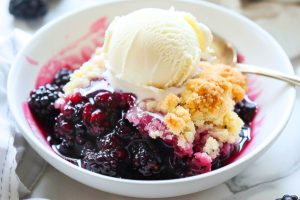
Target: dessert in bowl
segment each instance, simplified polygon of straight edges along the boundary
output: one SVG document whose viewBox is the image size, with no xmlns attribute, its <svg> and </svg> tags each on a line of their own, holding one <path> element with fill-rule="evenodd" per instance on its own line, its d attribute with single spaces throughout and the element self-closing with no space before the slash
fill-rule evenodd
<svg viewBox="0 0 300 200">
<path fill-rule="evenodd" d="M 38 68 L 31 77 L 38 81 L 35 90 L 30 93 L 28 104 L 24 103 L 33 87 L 33 81 L 22 101 L 25 114 L 21 110 L 24 124 L 30 131 L 30 142 L 39 144 L 33 147 L 43 149 L 41 154 L 52 164 L 67 174 L 84 183 L 103 190 L 131 196 L 153 197 L 174 196 L 201 190 L 221 182 L 235 175 L 271 143 L 276 137 L 287 120 L 292 107 L 282 110 L 283 116 L 265 116 L 266 109 L 269 113 L 275 107 L 266 105 L 267 98 L 251 85 L 247 85 L 247 78 L 230 67 L 220 64 L 216 65 L 201 61 L 209 50 L 212 35 L 206 26 L 198 23 L 195 17 L 189 13 L 172 10 L 143 9 L 113 20 L 106 32 L 103 47 L 97 49 L 92 56 L 82 56 L 82 60 L 64 56 L 66 51 L 62 51 L 54 45 L 49 47 L 48 57 L 25 49 L 21 60 L 38 60 L 30 63 Z M 77 13 L 63 19 L 52 26 L 61 30 L 62 36 L 56 35 L 59 39 L 75 37 L 63 28 L 63 23 L 73 23 L 77 15 L 85 24 L 91 24 L 97 14 L 96 8 L 101 9 L 117 5 L 121 7 L 122 2 L 96 6 Z M 277 87 L 267 94 L 270 98 L 279 92 L 285 94 L 286 98 L 276 98 L 274 106 L 281 103 L 292 104 L 295 91 L 290 87 L 281 83 L 275 83 Z M 237 145 L 244 141 L 239 134 L 250 130 L 251 124 L 261 126 L 251 129 L 255 136 L 244 151 L 238 154 Z M 236 20 L 236 16 L 206 3 L 200 3 L 204 17 L 209 10 L 217 9 L 214 14 L 222 12 Z M 273 135 L 266 135 L 264 125 L 269 120 L 277 120 L 279 127 L 274 127 Z M 247 97 L 247 87 L 249 96 L 255 100 L 261 109 L 252 123 L 256 107 Z M 253 52 L 248 55 L 247 48 L 237 46 L 248 59 L 256 56 Z M 262 79 L 261 91 L 272 87 L 268 80 Z M 176 2 L 174 6 L 191 12 L 186 3 Z M 42 40 L 36 39 L 31 42 L 31 49 L 43 44 Z M 103 18 L 89 29 L 97 35 L 96 27 L 104 22 Z M 35 37 L 51 35 L 51 24 L 46 32 L 42 32 Z M 253 25 L 241 17 L 237 19 L 247 23 L 246 28 Z M 57 58 L 50 58 L 53 52 L 59 52 Z M 281 62 L 290 65 L 283 54 Z M 172 191 L 179 183 L 182 188 L 177 191 Z M 154 192 L 159 184 L 161 188 L 159 194 Z M 78 48 L 77 42 L 70 47 L 77 47 L 81 52 L 88 52 Z M 45 135 L 50 136 L 48 142 L 44 140 Z M 266 36 L 268 43 L 273 40 Z M 280 48 L 275 44 L 277 50 L 282 53 Z M 95 39 L 89 38 L 82 43 Z M 39 63 L 46 63 L 43 68 Z M 146 6 L 141 2 L 141 8 Z M 104 184 L 107 180 L 110 186 Z M 224 35 L 216 30 L 219 35 Z"/>
<path fill-rule="evenodd" d="M 71 69 L 60 69 L 49 83 L 40 86 L 30 94 L 28 102 L 29 108 L 39 126 L 45 131 L 54 150 L 69 160 L 78 160 L 78 166 L 100 174 L 124 178 L 153 180 L 180 178 L 204 173 L 220 167 L 235 154 L 242 149 L 235 149 L 242 146 L 243 136 L 250 131 L 250 126 L 256 112 L 256 105 L 246 97 L 247 78 L 230 66 L 200 62 L 202 54 L 208 53 L 212 40 L 212 34 L 206 26 L 197 22 L 191 14 L 179 11 L 148 8 L 135 11 L 125 16 L 114 19 L 107 29 L 103 46 L 98 48 L 88 61 L 84 63 L 77 69 L 69 65 L 62 66 Z"/>
</svg>

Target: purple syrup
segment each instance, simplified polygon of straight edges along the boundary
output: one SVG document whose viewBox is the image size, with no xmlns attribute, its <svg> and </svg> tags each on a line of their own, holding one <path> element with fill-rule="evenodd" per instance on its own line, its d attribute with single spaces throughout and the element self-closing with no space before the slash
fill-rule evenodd
<svg viewBox="0 0 300 200">
<path fill-rule="evenodd" d="M 245 123 L 239 135 L 241 137 L 240 138 L 234 149 L 232 151 L 230 158 L 227 159 L 224 163 L 224 165 L 231 163 L 237 159 L 239 157 L 240 157 L 243 152 L 249 144 L 252 138 L 253 130 L 253 123 L 252 123 L 256 115 L 258 110 L 257 108 L 257 104 L 251 100 L 248 96 L 244 96 L 246 97 L 240 102 L 235 105 L 235 111 L 244 122 Z"/>
<path fill-rule="evenodd" d="M 245 97 L 241 102 L 240 102 L 235 105 L 235 109 L 234 110 L 239 116 L 243 121 L 245 123 L 239 135 L 240 137 L 237 148 L 236 148 L 239 153 L 247 143 L 247 142 L 251 140 L 251 129 L 250 127 L 253 120 L 255 116 L 257 111 L 257 107 L 256 103 L 255 103 L 246 96 Z"/>
<path fill-rule="evenodd" d="M 256 103 L 255 103 L 246 96 L 245 97 L 245 98 L 240 102 L 235 105 L 235 111 L 244 122 L 245 123 L 240 133 L 239 134 L 240 137 L 238 142 L 233 146 L 228 145 L 226 148 L 225 152 L 229 152 L 222 155 L 222 148 L 221 150 L 221 154 L 218 159 L 216 159 L 213 163 L 212 170 L 217 169 L 223 166 L 231 163 L 234 161 L 241 155 L 242 151 L 244 151 L 251 140 L 252 130 L 252 122 L 257 112 L 257 107 Z"/>
</svg>

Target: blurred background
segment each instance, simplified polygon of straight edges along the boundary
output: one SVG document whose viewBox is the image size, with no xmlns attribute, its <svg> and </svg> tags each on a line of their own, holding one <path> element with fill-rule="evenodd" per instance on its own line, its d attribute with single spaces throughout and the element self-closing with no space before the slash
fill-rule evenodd
<svg viewBox="0 0 300 200">
<path fill-rule="evenodd" d="M 253 20 L 274 36 L 284 48 L 288 55 L 292 60 L 294 65 L 299 65 L 300 63 L 300 15 L 300 0 L 208 0 L 210 1 L 236 11 L 248 17 Z M 19 28 L 30 33 L 34 33 L 39 28 L 48 22 L 67 12 L 96 2 L 104 1 L 106 0 L 26 0 L 0 0 L 0 35 L 2 39 L 6 35 L 8 35 L 15 28 Z M 22 13 L 26 6 L 31 8 L 30 12 Z M 16 17 L 12 16 L 9 12 L 9 4 L 11 4 L 11 11 Z M 27 17 L 32 19 L 23 19 Z M 31 3 L 33 5 L 27 5 Z"/>
</svg>

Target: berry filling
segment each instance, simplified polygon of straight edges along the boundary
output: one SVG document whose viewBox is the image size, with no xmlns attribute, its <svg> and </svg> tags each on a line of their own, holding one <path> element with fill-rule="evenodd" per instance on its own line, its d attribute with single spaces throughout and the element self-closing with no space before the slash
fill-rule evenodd
<svg viewBox="0 0 300 200">
<path fill-rule="evenodd" d="M 214 156 L 203 153 L 207 142 L 212 139 L 207 131 L 197 131 L 193 144 L 178 146 L 179 137 L 170 132 L 163 120 L 163 114 L 158 112 L 150 112 L 138 106 L 137 99 L 134 94 L 120 91 L 114 91 L 106 79 L 102 79 L 92 82 L 89 87 L 74 93 L 58 104 L 57 102 L 65 84 L 69 82 L 72 71 L 64 69 L 56 74 L 52 82 L 31 92 L 28 101 L 29 108 L 39 124 L 44 127 L 48 135 L 50 145 L 57 150 L 59 154 L 66 158 L 77 159 L 81 161 L 79 167 L 104 175 L 123 178 L 147 180 L 156 180 L 181 178 L 204 173 L 217 169 L 225 165 L 233 154 L 237 154 L 250 139 L 250 125 L 256 113 L 256 104 L 246 97 L 235 105 L 235 111 L 245 124 L 240 134 L 240 139 L 238 143 L 231 144 L 224 142 L 220 148 L 220 152 Z"/>
</svg>

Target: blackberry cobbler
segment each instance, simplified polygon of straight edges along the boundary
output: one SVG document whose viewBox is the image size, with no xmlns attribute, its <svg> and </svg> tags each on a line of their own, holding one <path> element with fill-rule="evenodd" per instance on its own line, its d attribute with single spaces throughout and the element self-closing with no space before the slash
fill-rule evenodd
<svg viewBox="0 0 300 200">
<path fill-rule="evenodd" d="M 114 21 L 107 31 L 103 48 L 98 48 L 90 60 L 86 62 L 78 69 L 74 71 L 63 69 L 56 74 L 51 83 L 42 86 L 31 92 L 28 102 L 29 107 L 37 122 L 47 133 L 50 144 L 59 155 L 78 166 L 97 173 L 110 176 L 131 179 L 155 180 L 181 178 L 205 173 L 224 166 L 238 153 L 250 139 L 250 125 L 256 113 L 256 105 L 247 96 L 247 78 L 230 66 L 200 61 L 200 52 L 205 52 L 207 47 L 204 39 L 211 40 L 204 33 L 206 29 L 202 26 L 196 27 L 194 18 L 186 13 L 156 9 L 144 9 L 133 13 Z M 150 43 L 156 41 L 157 37 L 150 34 L 156 32 L 156 25 L 151 29 L 146 29 L 149 37 L 154 37 L 149 44 L 140 41 L 143 27 L 137 23 L 136 27 L 124 25 L 125 29 L 139 29 L 140 35 L 132 40 L 125 41 L 118 43 L 118 31 L 126 34 L 119 23 L 126 23 L 133 20 L 135 15 L 141 15 L 140 20 L 148 27 L 158 20 L 156 16 L 165 15 L 165 12 L 175 16 L 159 18 L 160 25 L 167 28 L 159 33 L 161 38 L 169 31 L 178 31 L 166 37 L 162 43 L 166 46 L 157 47 L 157 52 L 168 59 L 158 60 L 154 67 L 150 65 L 152 61 L 149 56 L 153 56 L 156 52 L 149 53 L 152 47 Z M 163 72 L 169 60 L 171 64 L 167 80 L 157 72 Z M 142 49 L 142 51 L 121 49 L 117 44 L 124 45 L 128 41 L 132 42 L 130 48 Z M 184 33 L 179 31 L 184 31 L 188 34 L 194 34 L 189 38 L 179 38 Z M 154 19 L 147 18 L 147 13 L 154 13 Z M 174 43 L 175 39 L 184 41 L 178 45 Z M 133 52 L 139 52 L 140 56 L 132 56 Z M 142 67 L 135 67 L 135 63 L 141 63 Z M 118 53 L 118 56 L 112 55 L 111 51 Z M 172 30 L 167 30 L 169 26 L 174 26 Z M 169 54 L 173 49 L 176 55 Z M 182 29 L 174 29 L 180 25 Z M 179 62 L 172 62 L 177 58 Z M 172 45 L 171 49 L 164 50 Z M 171 36 L 172 40 L 168 41 Z"/>
</svg>

